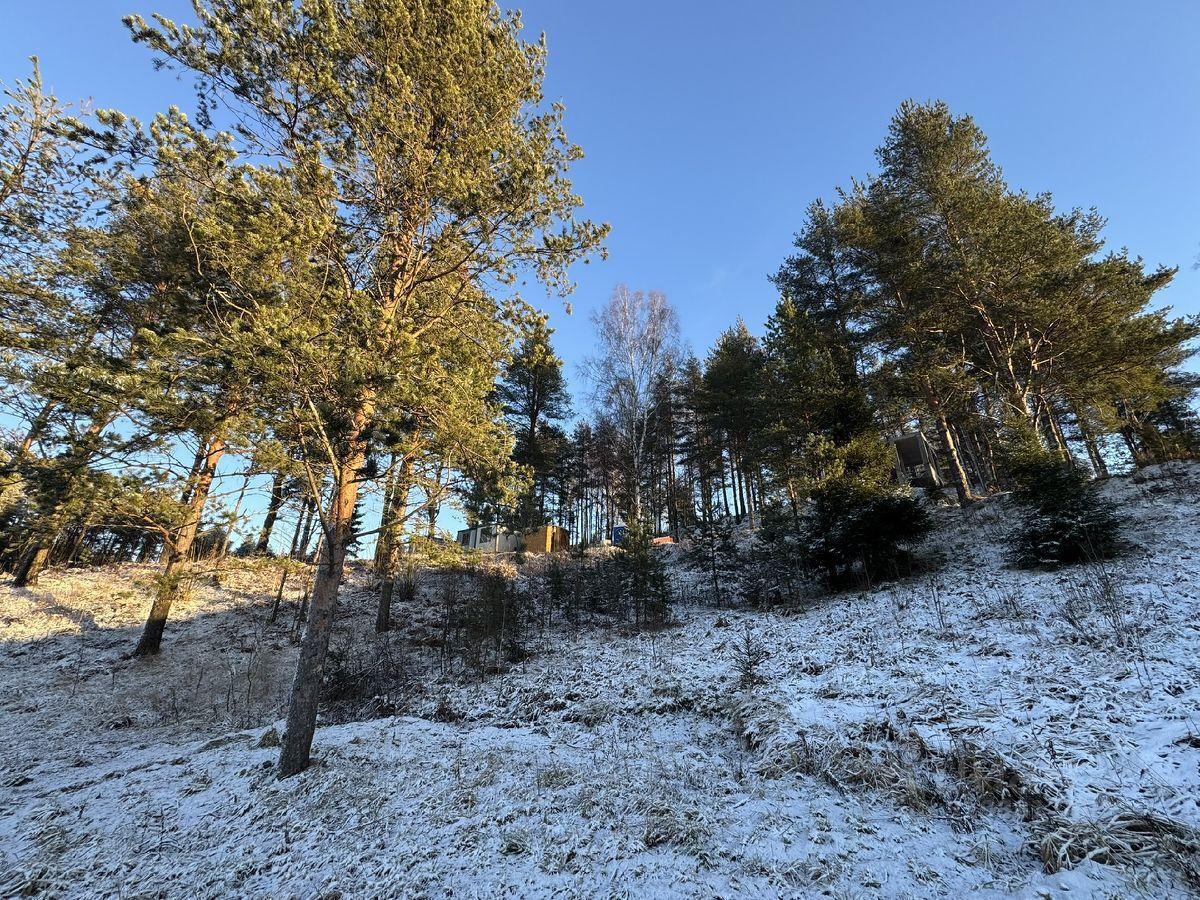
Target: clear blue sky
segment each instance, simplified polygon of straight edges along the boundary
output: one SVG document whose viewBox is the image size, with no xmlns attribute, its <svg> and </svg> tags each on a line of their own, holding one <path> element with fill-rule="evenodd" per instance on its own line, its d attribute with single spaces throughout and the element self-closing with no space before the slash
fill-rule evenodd
<svg viewBox="0 0 1200 900">
<path fill-rule="evenodd" d="M 588 153 L 575 175 L 591 216 L 613 224 L 609 260 L 578 268 L 574 317 L 550 302 L 559 350 L 572 368 L 591 346 L 588 312 L 604 301 L 616 283 L 664 290 L 679 310 L 686 336 L 700 355 L 739 312 L 757 332 L 775 303 L 767 277 L 786 255 L 807 203 L 873 168 L 873 154 L 896 107 L 904 98 L 945 99 L 955 111 L 975 115 L 1011 183 L 1031 191 L 1052 190 L 1060 206 L 1095 206 L 1109 218 L 1109 245 L 1126 246 L 1149 261 L 1182 267 L 1175 284 L 1160 296 L 1180 312 L 1200 313 L 1200 153 L 1200 4 L 1197 0 L 1014 2 L 716 2 L 712 0 L 527 0 L 520 4 L 530 36 L 546 31 L 550 49 L 548 96 L 566 102 L 569 135 Z M 0 0 L 0 78 L 7 81 L 26 73 L 25 56 L 39 54 L 45 78 L 65 98 L 83 98 L 145 117 L 173 102 L 190 108 L 191 92 L 169 72 L 153 72 L 148 52 L 130 43 L 119 21 L 123 13 L 157 11 L 188 20 L 191 4 L 177 0 Z"/>
<path fill-rule="evenodd" d="M 1032 191 L 1051 190 L 1061 205 L 1095 206 L 1109 218 L 1109 242 L 1182 270 L 1163 298 L 1181 311 L 1200 312 L 1200 273 L 1192 268 L 1200 251 L 1200 4 L 1197 0 L 1030 2 L 716 2 L 712 0 L 609 0 L 598 2 L 520 1 L 529 35 L 546 31 L 550 48 L 548 96 L 566 102 L 569 133 L 587 152 L 575 175 L 590 215 L 613 224 L 609 261 L 579 268 L 573 318 L 550 303 L 561 353 L 573 364 L 591 344 L 587 315 L 619 283 L 664 290 L 679 309 L 686 335 L 700 354 L 738 312 L 758 331 L 775 301 L 766 276 L 778 266 L 809 202 L 873 168 L 873 150 L 884 135 L 889 117 L 903 98 L 942 99 L 979 121 L 1011 183 Z M 66 98 L 83 97 L 145 117 L 173 102 L 190 107 L 190 91 L 169 72 L 153 72 L 147 51 L 130 43 L 119 21 L 123 13 L 161 11 L 180 20 L 191 18 L 186 0 L 0 0 L 0 80 L 24 75 L 26 55 L 39 54 L 46 79 Z"/>
</svg>

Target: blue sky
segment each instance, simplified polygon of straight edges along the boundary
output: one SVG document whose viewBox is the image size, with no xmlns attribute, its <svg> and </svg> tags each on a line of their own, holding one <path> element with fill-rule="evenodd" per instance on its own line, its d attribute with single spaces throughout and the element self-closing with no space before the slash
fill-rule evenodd
<svg viewBox="0 0 1200 900">
<path fill-rule="evenodd" d="M 547 95 L 566 102 L 568 133 L 588 153 L 574 175 L 592 217 L 612 223 L 609 260 L 578 268 L 573 317 L 535 289 L 527 295 L 550 311 L 569 370 L 591 347 L 590 313 L 618 282 L 665 291 L 679 311 L 686 337 L 699 355 L 739 313 L 758 332 L 776 300 L 767 276 L 778 267 L 810 201 L 869 171 L 891 114 L 904 98 L 945 99 L 955 111 L 976 116 L 1011 184 L 1032 191 L 1051 190 L 1060 206 L 1095 206 L 1109 219 L 1108 240 L 1156 263 L 1181 266 L 1176 282 L 1160 296 L 1179 312 L 1200 313 L 1200 145 L 1200 3 L 1194 0 L 1013 2 L 716 2 L 712 0 L 526 0 L 521 5 L 529 35 L 546 31 L 550 49 Z M 83 98 L 145 117 L 173 102 L 189 108 L 189 88 L 169 72 L 153 72 L 148 52 L 130 43 L 119 21 L 125 13 L 160 11 L 179 19 L 189 19 L 191 4 L 175 0 L 0 0 L 0 79 L 8 81 L 27 73 L 27 55 L 40 55 L 45 79 L 65 98 Z"/>
</svg>

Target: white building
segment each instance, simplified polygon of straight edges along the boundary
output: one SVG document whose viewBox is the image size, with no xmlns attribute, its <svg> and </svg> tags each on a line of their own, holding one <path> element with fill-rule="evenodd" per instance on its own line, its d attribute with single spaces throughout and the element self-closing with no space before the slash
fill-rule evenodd
<svg viewBox="0 0 1200 900">
<path fill-rule="evenodd" d="M 457 541 L 463 548 L 494 552 L 515 552 L 523 548 L 523 540 L 521 535 L 512 533 L 506 529 L 494 526 L 475 526 L 477 527 L 460 530 L 457 534 Z"/>
</svg>

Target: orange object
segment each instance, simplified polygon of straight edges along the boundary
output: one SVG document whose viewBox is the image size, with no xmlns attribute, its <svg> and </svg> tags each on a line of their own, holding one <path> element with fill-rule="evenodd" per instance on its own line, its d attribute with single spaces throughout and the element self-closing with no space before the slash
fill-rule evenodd
<svg viewBox="0 0 1200 900">
<path fill-rule="evenodd" d="M 523 534 L 524 548 L 526 552 L 537 554 L 543 554 L 556 552 L 568 549 L 569 545 L 569 534 L 566 529 L 560 527 L 547 525 L 527 531 Z"/>
</svg>

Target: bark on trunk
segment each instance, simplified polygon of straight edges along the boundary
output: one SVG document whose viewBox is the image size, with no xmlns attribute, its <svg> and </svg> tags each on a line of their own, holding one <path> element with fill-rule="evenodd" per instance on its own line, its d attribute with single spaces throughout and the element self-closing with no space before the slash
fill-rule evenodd
<svg viewBox="0 0 1200 900">
<path fill-rule="evenodd" d="M 1086 418 L 1086 413 L 1081 410 L 1076 410 L 1076 417 L 1083 441 L 1096 478 L 1109 478 L 1109 473 L 1107 465 L 1100 451 L 1096 436 Z"/>
<path fill-rule="evenodd" d="M 394 588 L 394 581 L 390 577 L 383 580 L 380 587 L 380 595 L 377 608 L 377 616 L 375 624 L 375 631 L 380 634 L 389 631 L 391 626 L 391 605 Z"/>
<path fill-rule="evenodd" d="M 298 551 L 300 537 L 303 529 L 304 523 L 305 513 L 307 509 L 307 500 L 303 503 L 297 518 L 291 541 L 288 557 L 290 559 L 295 559 Z"/>
<path fill-rule="evenodd" d="M 202 441 L 196 452 L 189 474 L 185 482 L 180 502 L 186 506 L 190 506 L 194 496 L 195 488 L 208 452 L 208 445 Z M 169 563 L 172 555 L 171 542 L 167 541 L 163 545 L 158 561 L 165 565 Z"/>
<path fill-rule="evenodd" d="M 945 415 L 938 415 L 937 420 L 939 434 L 947 453 L 950 466 L 952 480 L 960 505 L 964 506 L 974 501 L 969 482 L 958 448 L 948 421 Z"/>
<path fill-rule="evenodd" d="M 1001 477 L 1001 471 L 996 461 L 995 451 L 991 437 L 987 430 L 978 430 L 975 436 L 985 463 L 988 474 L 988 480 L 994 490 L 1003 490 L 1006 485 L 1005 479 Z"/>
<path fill-rule="evenodd" d="M 373 397 L 365 396 L 357 411 L 346 454 L 336 469 L 333 494 L 325 523 L 324 551 L 318 564 L 308 611 L 308 622 L 304 634 L 290 697 L 286 729 L 282 744 L 278 772 L 282 779 L 302 772 L 309 763 L 332 625 L 359 488 L 358 477 L 366 459 L 366 428 L 373 410 Z"/>
<path fill-rule="evenodd" d="M 316 504 L 321 501 L 317 498 L 309 497 L 306 501 L 304 516 L 304 525 L 295 557 L 300 560 L 307 561 L 308 557 L 308 550 L 316 518 Z"/>
<path fill-rule="evenodd" d="M 389 526 L 392 507 L 392 498 L 395 490 L 396 468 L 396 456 L 393 452 L 385 483 L 384 495 L 381 507 L 381 518 L 379 532 L 373 562 L 373 566 L 377 574 L 382 576 L 386 574 L 386 559 L 390 534 Z"/>
<path fill-rule="evenodd" d="M 48 559 L 53 546 L 53 540 L 43 539 L 41 542 L 28 550 L 22 557 L 14 576 L 13 587 L 35 587 L 38 583 L 40 573 L 44 568 Z"/>
<path fill-rule="evenodd" d="M 1038 395 L 1036 399 L 1036 409 L 1035 424 L 1042 433 L 1045 441 L 1062 460 L 1069 462 L 1071 458 L 1065 439 L 1050 403 L 1043 397 Z"/>
<path fill-rule="evenodd" d="M 276 622 L 282 601 L 283 594 L 286 584 L 289 571 L 285 563 L 281 576 L 279 585 L 268 618 L 268 623 L 272 624 Z"/>
<path fill-rule="evenodd" d="M 226 448 L 224 439 L 216 436 L 204 445 L 204 454 L 189 501 L 187 518 L 172 541 L 168 542 L 166 565 L 142 635 L 132 655 L 137 658 L 156 654 L 160 651 L 162 637 L 172 604 L 179 591 L 179 581 L 187 564 L 213 481 L 217 466 Z"/>
<path fill-rule="evenodd" d="M 93 419 L 83 437 L 71 452 L 72 459 L 65 469 L 65 479 L 54 508 L 44 516 L 44 520 L 38 527 L 32 543 L 18 564 L 13 583 L 14 588 L 35 586 L 63 527 L 63 513 L 78 480 L 94 454 L 101 434 L 111 420 L 111 416 L 100 415 Z"/>
<path fill-rule="evenodd" d="M 391 630 L 391 608 L 397 576 L 396 571 L 400 542 L 397 530 L 405 517 L 408 497 L 412 484 L 413 463 L 416 450 L 415 446 L 404 457 L 396 473 L 384 512 L 384 526 L 380 534 L 381 555 L 377 567 L 382 580 L 375 627 L 377 634 Z"/>
<path fill-rule="evenodd" d="M 256 555 L 264 555 L 268 552 L 270 540 L 283 500 L 284 474 L 278 473 L 273 476 L 271 493 L 262 529 L 254 550 Z"/>
</svg>

